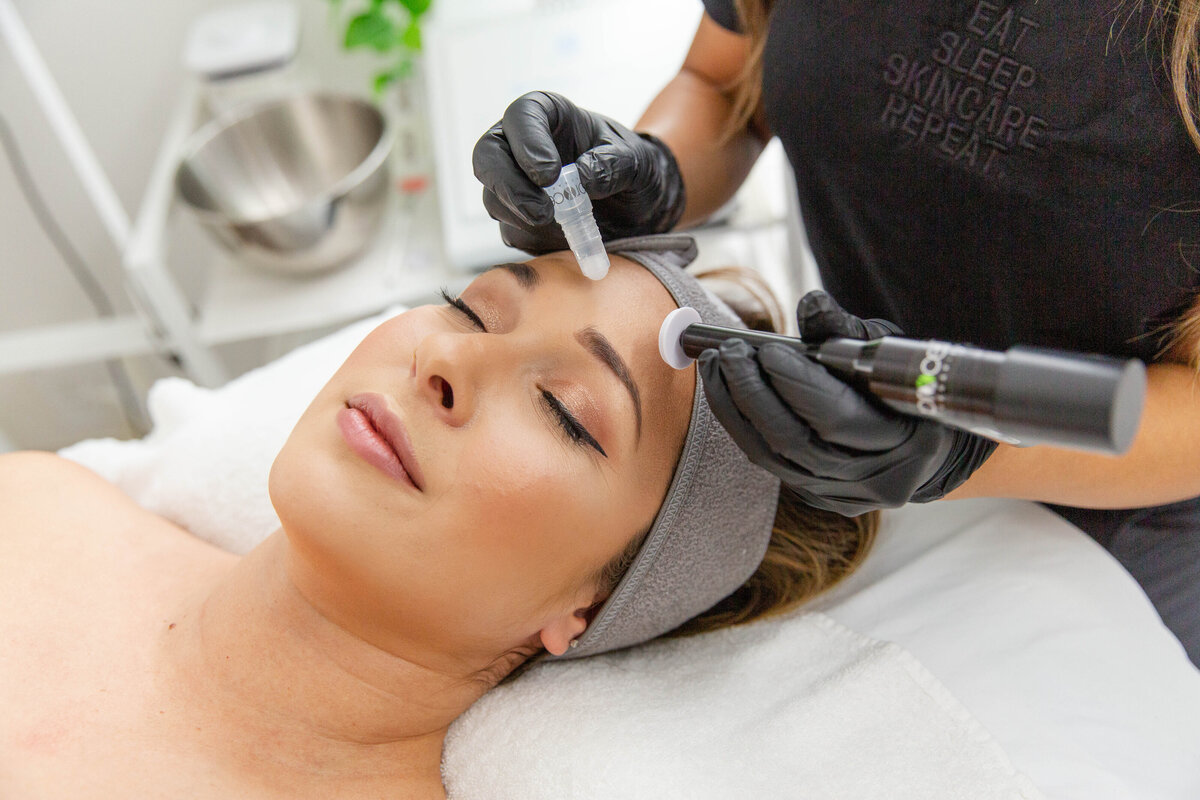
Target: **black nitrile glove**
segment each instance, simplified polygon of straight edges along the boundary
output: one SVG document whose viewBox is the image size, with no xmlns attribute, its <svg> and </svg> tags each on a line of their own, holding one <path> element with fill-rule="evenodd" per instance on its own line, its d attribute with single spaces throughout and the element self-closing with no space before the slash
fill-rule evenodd
<svg viewBox="0 0 1200 800">
<path fill-rule="evenodd" d="M 874 509 L 939 499 L 964 481 L 993 452 L 996 443 L 976 435 L 896 412 L 865 396 L 814 361 L 780 344 L 766 344 L 756 355 L 741 339 L 723 341 L 719 350 L 706 350 L 697 361 L 711 409 L 752 461 L 771 472 L 810 505 L 852 516 Z M 810 292 L 798 303 L 797 318 L 801 338 L 812 344 L 834 337 L 869 339 L 902 334 L 896 326 L 881 320 L 862 320 L 843 310 L 824 292 Z"/>
<path fill-rule="evenodd" d="M 636 133 L 608 118 L 580 108 L 562 96 L 547 92 L 530 92 L 510 103 L 501 120 L 482 136 L 473 148 L 473 173 L 484 184 L 483 203 L 489 214 L 499 222 L 504 243 L 534 254 L 567 248 L 561 229 L 554 221 L 552 203 L 542 188 L 555 182 L 563 165 L 576 162 L 581 184 L 592 200 L 594 215 L 603 240 L 666 232 L 676 225 L 684 210 L 684 184 L 673 155 L 663 143 L 651 135 Z"/>
</svg>

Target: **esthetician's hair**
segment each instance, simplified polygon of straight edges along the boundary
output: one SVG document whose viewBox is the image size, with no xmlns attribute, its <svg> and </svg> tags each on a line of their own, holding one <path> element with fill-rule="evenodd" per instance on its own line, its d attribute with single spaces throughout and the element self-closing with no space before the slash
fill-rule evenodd
<svg viewBox="0 0 1200 800">
<path fill-rule="evenodd" d="M 1200 80 L 1200 0 L 1156 0 L 1147 32 L 1157 25 L 1165 29 L 1162 51 L 1169 71 L 1175 101 L 1180 111 L 1189 135 L 1200 150 L 1200 129 L 1197 119 L 1200 114 L 1200 89 L 1197 85 Z M 1135 12 L 1142 4 L 1138 3 L 1132 3 Z"/>
<path fill-rule="evenodd" d="M 674 637 L 703 633 L 786 613 L 834 586 L 861 565 L 873 544 L 878 525 L 878 511 L 851 518 L 808 506 L 785 488 L 781 489 L 767 552 L 758 568 L 742 586 L 711 608 L 664 635 Z M 750 329 L 777 332 L 783 330 L 783 312 L 769 285 L 754 271 L 742 268 L 728 267 L 693 273 L 706 288 L 726 303 Z M 637 554 L 643 539 L 639 535 L 596 575 L 599 590 L 606 595 L 613 591 Z"/>
</svg>

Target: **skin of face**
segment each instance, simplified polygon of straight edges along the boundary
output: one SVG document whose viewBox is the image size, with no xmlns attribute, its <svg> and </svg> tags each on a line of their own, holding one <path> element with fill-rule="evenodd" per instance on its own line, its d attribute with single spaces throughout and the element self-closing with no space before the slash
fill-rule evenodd
<svg viewBox="0 0 1200 800">
<path fill-rule="evenodd" d="M 695 381 L 694 369 L 675 371 L 657 353 L 657 328 L 676 303 L 653 275 L 632 261 L 613 256 L 610 274 L 598 283 L 583 277 L 569 252 L 533 259 L 536 285 L 528 288 L 508 269 L 496 268 L 477 277 L 459 297 L 482 321 L 485 331 L 453 305 L 423 306 L 394 317 L 368 335 L 311 403 L 273 464 L 269 492 L 293 552 L 288 566 L 294 585 L 323 615 L 372 644 L 433 669 L 467 671 L 487 668 L 505 654 L 533 646 L 560 654 L 586 627 L 589 612 L 602 599 L 591 577 L 652 522 L 665 496 L 686 433 Z M 402 422 L 419 468 L 419 488 L 371 464 L 352 447 L 338 420 L 355 398 L 372 395 Z M 636 383 L 642 409 L 640 431 L 629 390 L 578 338 L 588 328 L 608 338 Z M 606 455 L 566 434 L 544 393 L 549 392 L 594 438 Z"/>
</svg>

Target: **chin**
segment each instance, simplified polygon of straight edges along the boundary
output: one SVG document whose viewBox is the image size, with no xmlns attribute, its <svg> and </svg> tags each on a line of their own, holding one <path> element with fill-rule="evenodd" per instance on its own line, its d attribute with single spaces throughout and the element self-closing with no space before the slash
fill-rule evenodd
<svg viewBox="0 0 1200 800">
<path fill-rule="evenodd" d="M 353 502 L 353 480 L 343 462 L 332 449 L 314 446 L 298 427 L 289 438 L 273 462 L 268 477 L 268 493 L 273 507 L 288 538 L 298 543 L 302 540 L 318 541 L 329 533 L 346 528 L 345 514 L 349 503 Z"/>
</svg>

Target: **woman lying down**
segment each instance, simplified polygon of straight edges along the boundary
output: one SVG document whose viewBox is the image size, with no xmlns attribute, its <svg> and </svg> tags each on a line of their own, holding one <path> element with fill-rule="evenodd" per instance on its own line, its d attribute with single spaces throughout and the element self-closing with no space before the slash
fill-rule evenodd
<svg viewBox="0 0 1200 800">
<path fill-rule="evenodd" d="M 706 405 L 693 368 L 675 372 L 657 356 L 656 335 L 661 319 L 680 303 L 696 307 L 706 321 L 731 325 L 731 313 L 679 267 L 691 260 L 690 239 L 654 238 L 624 242 L 604 281 L 588 281 L 565 252 L 491 269 L 445 305 L 416 308 L 384 322 L 364 339 L 308 407 L 273 464 L 268 488 L 282 527 L 244 558 L 221 551 L 136 505 L 119 490 L 83 468 L 47 453 L 0 456 L 0 796 L 16 798 L 195 797 L 443 797 L 439 764 L 447 727 L 480 697 L 530 660 L 587 657 L 665 635 L 707 631 L 791 608 L 853 570 L 871 544 L 875 518 L 848 519 L 801 506 L 737 451 Z"/>
</svg>

